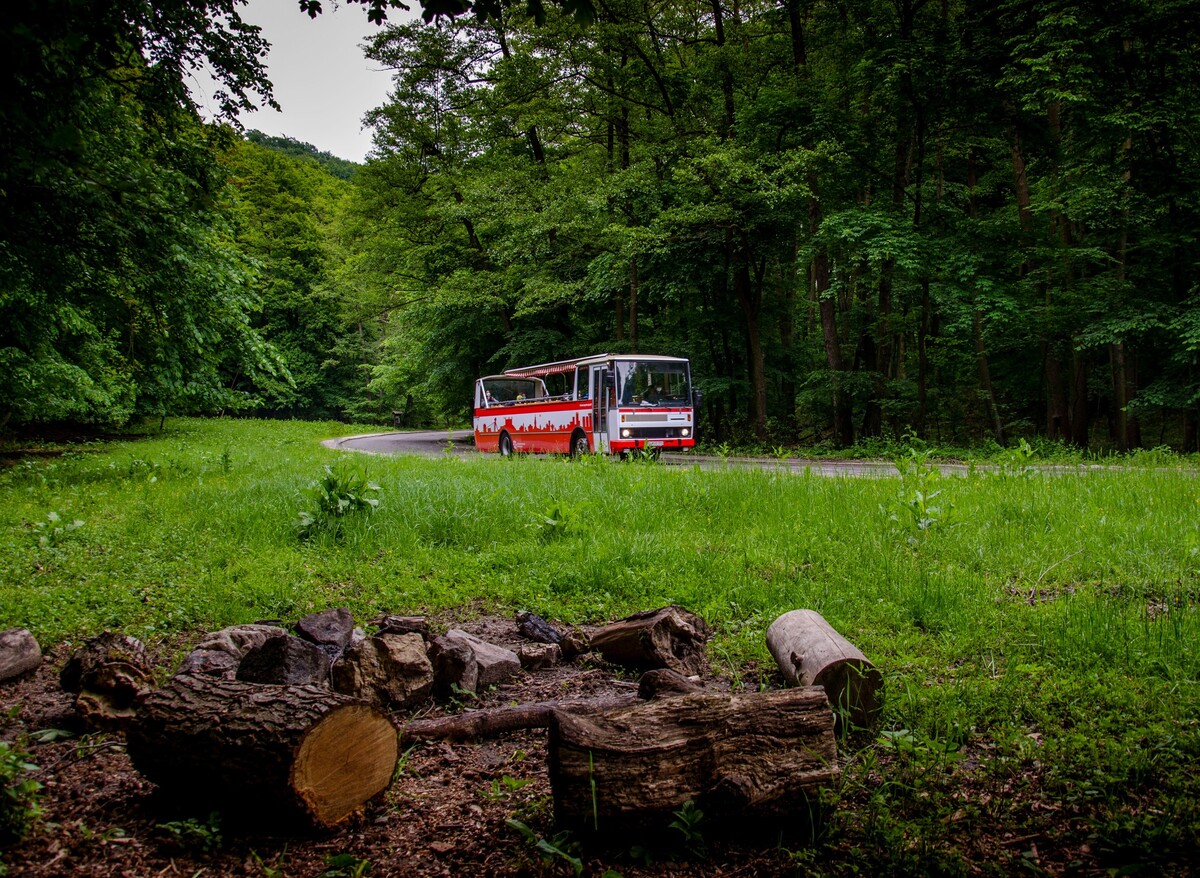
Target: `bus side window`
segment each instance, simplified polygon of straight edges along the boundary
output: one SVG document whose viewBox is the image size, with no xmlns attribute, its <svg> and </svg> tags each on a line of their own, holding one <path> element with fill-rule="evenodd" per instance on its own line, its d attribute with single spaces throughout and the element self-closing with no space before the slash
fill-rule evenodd
<svg viewBox="0 0 1200 878">
<path fill-rule="evenodd" d="M 592 397 L 588 379 L 588 370 L 584 367 L 580 367 L 576 373 L 576 399 L 589 399 Z"/>
</svg>

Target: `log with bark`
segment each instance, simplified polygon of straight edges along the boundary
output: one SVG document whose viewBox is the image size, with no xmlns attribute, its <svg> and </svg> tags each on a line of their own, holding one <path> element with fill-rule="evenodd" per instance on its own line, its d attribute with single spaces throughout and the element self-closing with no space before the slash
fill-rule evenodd
<svg viewBox="0 0 1200 878">
<path fill-rule="evenodd" d="M 0 632 L 0 681 L 15 678 L 39 667 L 42 661 L 42 654 L 39 644 L 31 632 L 23 628 L 11 628 Z"/>
<path fill-rule="evenodd" d="M 709 628 L 703 619 L 677 606 L 669 606 L 660 609 L 638 613 L 603 627 L 591 635 L 590 648 L 600 652 L 604 660 L 644 670 L 659 668 L 668 668 L 686 675 L 700 674 L 707 669 L 706 646 Z"/>
<path fill-rule="evenodd" d="M 861 651 L 843 637 L 819 614 L 811 610 L 796 610 L 784 614 L 773 622 L 766 634 L 767 645 L 782 673 L 789 682 L 801 686 L 823 686 L 830 701 L 840 715 L 845 714 L 854 725 L 869 728 L 876 722 L 882 705 L 883 683 L 881 674 Z"/>
<path fill-rule="evenodd" d="M 611 708 L 588 714 L 555 710 L 550 725 L 549 750 L 550 777 L 556 821 L 564 827 L 607 834 L 642 829 L 664 823 L 690 800 L 713 821 L 730 830 L 786 830 L 808 821 L 817 805 L 819 789 L 832 783 L 839 774 L 832 714 L 822 689 L 810 688 L 747 694 L 696 693 Z"/>
<path fill-rule="evenodd" d="M 604 696 L 590 699 L 557 700 L 470 711 L 450 716 L 411 721 L 401 728 L 401 738 L 406 743 L 425 740 L 472 741 L 493 737 L 511 732 L 549 727 L 554 710 L 584 714 L 618 706 L 632 704 L 634 700 L 627 696 Z"/>
<path fill-rule="evenodd" d="M 263 685 L 201 676 L 182 676 L 141 698 L 136 719 L 127 733 L 127 750 L 136 769 L 171 795 L 223 810 L 256 812 L 285 820 L 301 817 L 320 827 L 334 826 L 389 786 L 399 755 L 397 730 L 382 711 L 356 700 L 316 686 Z"/>
</svg>

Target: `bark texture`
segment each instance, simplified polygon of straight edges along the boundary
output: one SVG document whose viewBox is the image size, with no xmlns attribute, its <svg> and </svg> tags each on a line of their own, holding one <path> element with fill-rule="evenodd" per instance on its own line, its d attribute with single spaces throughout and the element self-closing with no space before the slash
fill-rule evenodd
<svg viewBox="0 0 1200 878">
<path fill-rule="evenodd" d="M 668 668 L 685 675 L 699 674 L 707 669 L 706 642 L 709 632 L 708 624 L 698 616 L 676 606 L 638 613 L 604 627 L 594 633 L 590 640 L 591 648 L 601 653 L 605 660 L 644 670 Z"/>
<path fill-rule="evenodd" d="M 875 723 L 882 705 L 882 676 L 864 654 L 843 637 L 819 614 L 811 610 L 795 610 L 780 616 L 768 629 L 766 637 L 768 647 L 785 677 L 796 686 L 823 686 L 830 703 L 846 714 L 855 725 L 869 727 Z"/>
<path fill-rule="evenodd" d="M 690 800 L 713 821 L 729 826 L 780 826 L 807 814 L 820 788 L 833 782 L 838 772 L 833 716 L 822 689 L 812 688 L 749 694 L 696 693 L 607 709 L 588 715 L 560 710 L 553 711 L 549 742 L 550 775 L 556 819 L 563 826 L 607 834 L 646 827 L 670 816 Z"/>
<path fill-rule="evenodd" d="M 382 712 L 361 702 L 314 686 L 261 685 L 199 676 L 182 676 L 141 698 L 137 718 L 127 733 L 128 754 L 138 771 L 170 793 L 231 810 L 248 809 L 285 819 L 302 818 L 324 828 L 339 823 L 388 786 L 398 759 L 398 737 L 394 726 Z"/>
</svg>

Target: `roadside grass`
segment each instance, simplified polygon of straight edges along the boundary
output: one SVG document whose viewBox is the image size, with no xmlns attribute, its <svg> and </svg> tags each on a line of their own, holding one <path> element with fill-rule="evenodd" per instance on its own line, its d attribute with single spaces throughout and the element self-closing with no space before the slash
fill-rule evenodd
<svg viewBox="0 0 1200 878">
<path fill-rule="evenodd" d="M 1200 480 L 1194 467 L 1159 452 L 1151 464 L 1051 475 L 1014 463 L 964 476 L 940 475 L 924 452 L 908 453 L 896 478 L 860 479 L 607 461 L 479 457 L 395 458 L 340 453 L 319 446 L 320 439 L 357 432 L 346 424 L 175 419 L 163 433 L 136 440 L 67 447 L 60 457 L 25 457 L 0 473 L 0 628 L 26 625 L 45 643 L 116 628 L 147 639 L 265 619 L 285 619 L 342 604 L 364 620 L 381 611 L 411 613 L 471 604 L 506 612 L 522 608 L 571 622 L 599 621 L 670 603 L 680 603 L 715 623 L 712 663 L 737 683 L 748 666 L 770 671 L 764 630 L 782 611 L 815 608 L 881 667 L 888 687 L 881 736 L 854 732 L 842 743 L 847 768 L 818 842 L 819 864 L 800 851 L 796 864 L 814 874 L 962 872 L 966 839 L 981 833 L 997 836 L 997 874 L 1017 868 L 1064 870 L 1072 858 L 1119 869 L 1140 865 L 1165 870 L 1200 854 L 1200 684 Z M 326 465 L 379 486 L 377 511 L 349 512 L 337 527 L 302 538 L 297 526 Z"/>
</svg>

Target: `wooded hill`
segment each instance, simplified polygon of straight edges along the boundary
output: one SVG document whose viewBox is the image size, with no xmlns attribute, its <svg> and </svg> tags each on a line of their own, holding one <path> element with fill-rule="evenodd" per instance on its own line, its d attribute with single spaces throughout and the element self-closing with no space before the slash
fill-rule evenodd
<svg viewBox="0 0 1200 878">
<path fill-rule="evenodd" d="M 212 33 L 180 7 L 147 24 L 115 2 L 108 18 L 62 0 L 13 13 L 29 26 L 2 37 L 17 74 L 4 95 L 0 213 L 1 417 L 13 424 L 57 420 L 118 422 L 137 415 L 253 408 L 283 415 L 388 420 L 397 409 L 413 424 L 462 421 L 476 374 L 608 349 L 688 355 L 705 398 L 705 439 L 847 444 L 909 431 L 941 441 L 1006 441 L 1019 434 L 1118 449 L 1165 443 L 1196 451 L 1200 407 L 1197 161 L 1200 3 L 1155 0 L 1103 6 L 1049 0 L 844 2 L 613 1 L 529 8 L 380 28 L 367 55 L 395 72 L 391 101 L 369 114 L 376 148 L 353 176 L 305 146 L 199 124 L 185 95 L 164 86 L 189 58 L 154 54 L 164 44 L 224 60 L 232 95 L 270 94 L 249 27 L 229 25 L 220 51 L 140 34 Z M 107 29 L 110 39 L 79 46 L 51 37 Z M 234 2 L 199 7 L 210 21 L 236 21 Z"/>
</svg>

